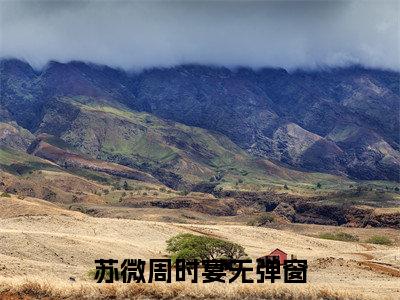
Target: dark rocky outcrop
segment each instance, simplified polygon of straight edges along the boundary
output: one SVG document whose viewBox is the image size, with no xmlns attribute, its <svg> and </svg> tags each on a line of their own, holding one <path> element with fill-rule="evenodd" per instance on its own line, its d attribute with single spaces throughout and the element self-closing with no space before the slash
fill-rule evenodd
<svg viewBox="0 0 400 300">
<path fill-rule="evenodd" d="M 288 203 L 282 202 L 278 204 L 278 205 L 273 211 L 273 213 L 282 217 L 283 217 L 291 222 L 295 220 L 296 212 L 295 208 Z"/>
</svg>

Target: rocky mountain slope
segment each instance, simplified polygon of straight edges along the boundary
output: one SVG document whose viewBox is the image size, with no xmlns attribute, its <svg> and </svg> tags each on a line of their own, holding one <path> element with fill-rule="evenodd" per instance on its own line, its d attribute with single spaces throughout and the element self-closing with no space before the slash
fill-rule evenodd
<svg viewBox="0 0 400 300">
<path fill-rule="evenodd" d="M 9 153 L 18 150 L 54 163 L 61 168 L 74 169 L 85 169 L 125 178 L 134 179 L 151 183 L 156 179 L 164 184 L 175 189 L 194 188 L 196 184 L 211 181 L 211 191 L 222 180 L 230 182 L 245 179 L 250 182 L 261 183 L 273 180 L 315 181 L 315 175 L 289 169 L 261 158 L 254 157 L 236 145 L 224 135 L 166 120 L 144 113 L 140 113 L 127 108 L 119 109 L 99 103 L 86 104 L 66 97 L 61 100 L 56 100 L 47 109 L 39 126 L 34 135 L 12 122 L 0 123 L 0 143 Z M 329 175 L 325 178 L 338 179 Z"/>
<path fill-rule="evenodd" d="M 177 175 L 188 174 L 212 176 L 216 171 L 214 162 L 223 160 L 229 152 L 229 161 L 237 161 L 236 153 L 246 158 L 253 157 L 272 159 L 298 169 L 348 175 L 358 179 L 399 180 L 400 157 L 399 112 L 400 99 L 399 84 L 400 74 L 396 72 L 353 67 L 315 71 L 297 71 L 290 73 L 282 69 L 262 69 L 256 71 L 244 68 L 232 70 L 218 67 L 191 65 L 145 70 L 139 73 L 128 73 L 121 70 L 79 62 L 62 63 L 50 62 L 42 71 L 37 71 L 23 61 L 3 58 L 0 65 L 1 88 L 0 121 L 9 124 L 13 122 L 35 134 L 46 133 L 61 139 L 76 150 L 97 159 L 104 159 L 140 169 L 158 176 L 173 185 Z"/>
</svg>

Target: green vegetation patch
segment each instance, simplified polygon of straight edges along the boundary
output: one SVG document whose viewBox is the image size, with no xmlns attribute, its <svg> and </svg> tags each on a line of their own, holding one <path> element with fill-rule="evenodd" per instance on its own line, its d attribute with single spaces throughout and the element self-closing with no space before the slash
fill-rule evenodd
<svg viewBox="0 0 400 300">
<path fill-rule="evenodd" d="M 104 184 L 113 184 L 113 183 L 118 181 L 119 179 L 105 174 L 105 173 L 93 171 L 92 170 L 75 168 L 68 168 L 67 171 L 72 174 L 91 180 Z"/>
<path fill-rule="evenodd" d="M 383 245 L 393 245 L 393 244 L 392 240 L 385 236 L 377 235 L 375 235 L 366 240 L 367 243 L 369 243 Z"/>
<path fill-rule="evenodd" d="M 36 170 L 49 170 L 58 171 L 59 169 L 58 167 L 52 164 L 48 163 L 44 160 L 32 156 L 20 151 L 9 149 L 0 149 L 0 168 L 9 173 L 16 175 L 23 175 L 32 172 Z"/>
<path fill-rule="evenodd" d="M 192 262 L 195 259 L 199 260 L 216 259 L 240 259 L 247 256 L 242 246 L 235 243 L 212 237 L 195 235 L 187 233 L 180 234 L 173 237 L 167 241 L 167 250 L 170 254 L 173 262 L 177 259 L 184 259 Z"/>
<path fill-rule="evenodd" d="M 135 154 L 157 161 L 169 161 L 175 158 L 176 154 L 172 148 L 166 146 L 161 144 L 155 139 L 148 135 L 143 135 L 137 142 L 134 146 L 133 151 Z"/>
<path fill-rule="evenodd" d="M 322 233 L 317 237 L 324 239 L 341 241 L 352 242 L 358 241 L 359 239 L 357 236 L 350 234 L 342 232 L 337 232 L 335 233 Z"/>
</svg>

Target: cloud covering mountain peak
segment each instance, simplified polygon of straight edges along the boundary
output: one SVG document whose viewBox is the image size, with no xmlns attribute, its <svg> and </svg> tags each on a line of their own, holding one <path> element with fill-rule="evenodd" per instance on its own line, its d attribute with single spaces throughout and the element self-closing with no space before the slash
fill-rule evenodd
<svg viewBox="0 0 400 300">
<path fill-rule="evenodd" d="M 320 1 L 163 1 L 107 1 L 1 1 L 0 55 L 24 58 L 38 69 L 49 60 L 67 61 L 72 60 L 84 60 L 122 67 L 126 69 L 192 63 L 232 66 L 244 65 L 256 68 L 264 66 L 284 67 L 288 69 L 299 68 L 311 68 L 323 65 L 338 66 L 355 63 L 373 67 L 400 69 L 399 2 L 395 1 Z"/>
</svg>

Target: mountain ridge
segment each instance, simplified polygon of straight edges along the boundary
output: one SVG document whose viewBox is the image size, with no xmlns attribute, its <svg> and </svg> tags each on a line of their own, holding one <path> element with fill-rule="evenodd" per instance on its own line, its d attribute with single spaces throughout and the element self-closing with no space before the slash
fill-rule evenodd
<svg viewBox="0 0 400 300">
<path fill-rule="evenodd" d="M 33 132 L 43 132 L 58 135 L 67 129 L 80 112 L 69 101 L 77 101 L 85 103 L 100 103 L 149 113 L 163 119 L 218 132 L 226 136 L 251 155 L 280 161 L 291 166 L 305 170 L 347 175 L 359 179 L 374 179 L 399 180 L 399 113 L 400 95 L 398 85 L 400 74 L 396 72 L 355 67 L 313 71 L 295 71 L 290 73 L 283 69 L 262 69 L 255 71 L 248 68 L 239 68 L 232 70 L 222 67 L 195 65 L 184 65 L 168 68 L 154 68 L 131 74 L 120 69 L 74 61 L 69 63 L 50 62 L 41 72 L 36 71 L 28 64 L 18 60 L 2 60 L 0 68 L 1 84 L 1 104 L 0 121 L 15 121 L 21 126 Z M 45 126 L 50 121 L 58 126 Z"/>
</svg>

